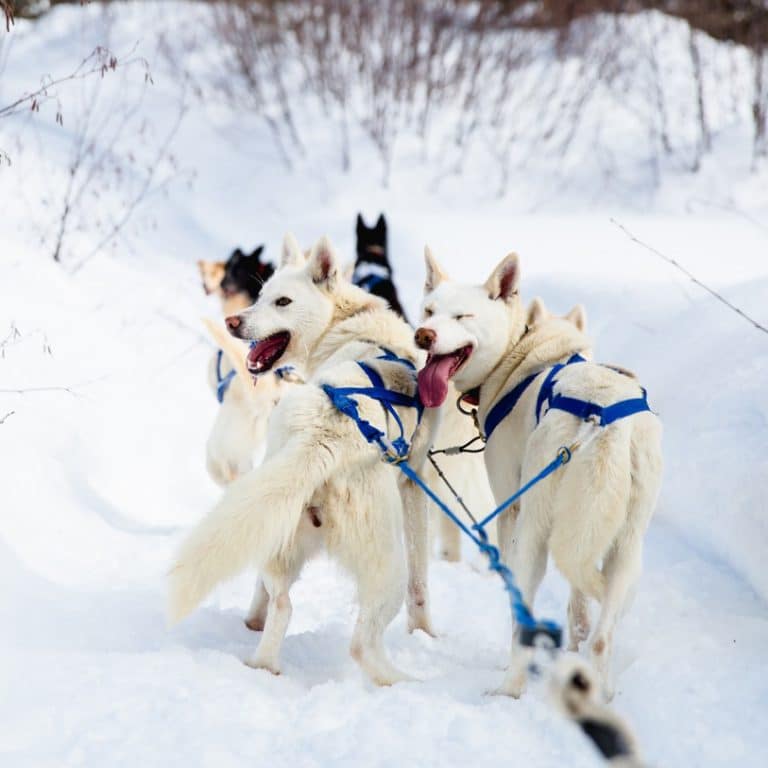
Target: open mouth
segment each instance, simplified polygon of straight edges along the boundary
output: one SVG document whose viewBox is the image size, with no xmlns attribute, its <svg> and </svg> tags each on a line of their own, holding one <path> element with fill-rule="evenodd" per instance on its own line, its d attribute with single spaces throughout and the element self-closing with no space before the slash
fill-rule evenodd
<svg viewBox="0 0 768 768">
<path fill-rule="evenodd" d="M 247 358 L 247 366 L 249 371 L 253 376 L 257 376 L 271 369 L 284 353 L 290 341 L 290 332 L 282 331 L 271 335 L 264 339 L 252 342 Z"/>
<path fill-rule="evenodd" d="M 418 373 L 418 388 L 421 401 L 427 408 L 439 407 L 446 399 L 448 392 L 448 382 L 469 358 L 473 350 L 472 345 L 466 345 L 449 354 L 439 355 L 430 354 L 425 365 Z"/>
</svg>

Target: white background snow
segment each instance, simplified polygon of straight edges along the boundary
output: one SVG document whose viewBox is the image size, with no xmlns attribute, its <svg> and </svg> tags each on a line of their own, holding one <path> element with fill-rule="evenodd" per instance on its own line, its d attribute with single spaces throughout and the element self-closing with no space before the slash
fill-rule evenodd
<svg viewBox="0 0 768 768">
<path fill-rule="evenodd" d="M 456 277 L 479 281 L 509 249 L 521 253 L 525 298 L 541 295 L 556 312 L 584 302 L 599 358 L 637 370 L 665 424 L 666 473 L 660 504 L 648 536 L 644 571 L 635 603 L 618 631 L 616 709 L 632 723 L 649 764 L 661 766 L 765 766 L 768 705 L 768 522 L 768 339 L 622 233 L 615 221 L 677 260 L 768 325 L 768 175 L 749 171 L 748 123 L 723 116 L 713 153 L 696 176 L 670 166 L 657 187 L 636 170 L 621 196 L 590 165 L 586 138 L 569 175 L 556 176 L 551 164 L 514 173 L 506 197 L 496 197 L 488 158 L 477 158 L 464 175 L 437 183 L 431 158 L 419 161 L 406 143 L 384 188 L 375 154 L 362 135 L 352 137 L 352 168 L 343 174 L 323 115 L 307 106 L 301 132 L 315 141 L 291 172 L 282 166 L 262 122 L 223 105 L 192 100 L 173 147 L 185 177 L 145 204 L 114 248 L 94 256 L 75 274 L 52 261 L 39 216 L 65 181 L 74 105 L 88 93 L 85 82 L 63 91 L 65 126 L 54 124 L 55 108 L 0 123 L 0 145 L 13 159 L 0 168 L 0 338 L 6 338 L 0 366 L 0 529 L 0 764 L 14 768 L 53 766 L 467 766 L 596 766 L 602 763 L 580 734 L 551 710 L 544 691 L 536 687 L 520 701 L 484 695 L 500 681 L 511 629 L 501 585 L 472 565 L 432 562 L 431 577 L 437 639 L 407 634 L 401 612 L 385 638 L 396 663 L 422 680 L 376 690 L 346 654 L 354 613 L 353 590 L 345 575 L 323 558 L 309 565 L 297 587 L 280 678 L 242 665 L 258 639 L 242 623 L 254 574 L 225 585 L 191 619 L 169 632 L 164 619 L 164 573 L 183 533 L 210 508 L 220 493 L 204 472 L 204 443 L 217 406 L 204 378 L 211 348 L 199 319 L 220 312 L 201 292 L 195 262 L 263 242 L 274 259 L 284 230 L 293 230 L 304 244 L 327 232 L 347 259 L 354 254 L 354 215 L 387 213 L 396 279 L 412 318 L 416 318 L 426 240 Z M 160 136 L 175 120 L 178 88 L 157 47 L 157 31 L 197 25 L 197 6 L 146 3 L 115 6 L 107 16 L 96 8 L 62 7 L 35 25 L 20 22 L 1 45 L 0 105 L 35 87 L 42 74 L 68 71 L 108 34 L 117 53 L 135 46 L 153 69 L 142 112 Z M 566 587 L 554 573 L 546 580 L 536 612 L 564 620 Z M 101 83 L 109 94 L 142 87 L 142 75 L 116 72 Z M 92 249 L 99 238 L 85 227 L 70 240 L 70 265 Z M 615 120 L 618 150 L 624 123 L 615 103 L 602 113 L 604 136 Z M 116 204 L 106 189 L 88 205 L 94 217 Z"/>
</svg>

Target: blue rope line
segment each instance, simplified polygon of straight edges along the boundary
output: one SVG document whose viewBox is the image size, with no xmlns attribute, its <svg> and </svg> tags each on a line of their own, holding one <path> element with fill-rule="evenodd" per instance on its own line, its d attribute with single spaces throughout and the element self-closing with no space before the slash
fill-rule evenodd
<svg viewBox="0 0 768 768">
<path fill-rule="evenodd" d="M 417 396 L 410 396 L 387 389 L 378 373 L 362 362 L 357 362 L 372 382 L 372 387 L 335 387 L 326 383 L 320 386 L 337 409 L 353 420 L 361 433 L 369 443 L 375 443 L 381 451 L 384 460 L 395 466 L 427 495 L 438 507 L 480 550 L 488 558 L 490 570 L 499 574 L 509 597 L 512 614 L 515 620 L 519 642 L 525 646 L 534 646 L 540 637 L 546 637 L 554 648 L 561 647 L 562 631 L 557 623 L 547 620 L 537 621 L 526 604 L 512 572 L 502 561 L 498 548 L 490 543 L 485 526 L 530 489 L 570 460 L 575 446 L 561 448 L 553 461 L 483 520 L 469 528 L 439 496 L 425 483 L 408 462 L 410 447 L 404 438 L 402 421 L 394 411 L 394 405 L 416 408 L 419 421 L 424 407 Z M 362 395 L 378 401 L 384 410 L 394 416 L 400 436 L 390 443 L 385 433 L 360 416 L 355 395 Z M 411 367 L 410 363 L 385 350 L 384 356 L 379 359 L 396 360 Z"/>
<path fill-rule="evenodd" d="M 483 528 L 523 495 L 531 488 L 570 460 L 572 453 L 572 448 L 562 447 L 558 452 L 557 457 L 534 477 L 526 483 L 515 493 L 501 504 L 492 512 L 473 527 L 477 528 Z"/>
<path fill-rule="evenodd" d="M 555 647 L 560 647 L 562 636 L 562 630 L 556 622 L 548 620 L 537 621 L 528 608 L 516 583 L 512 571 L 502 562 L 498 548 L 489 543 L 487 533 L 481 524 L 468 528 L 442 500 L 424 482 L 406 460 L 391 459 L 381 444 L 386 460 L 395 465 L 427 495 L 476 545 L 488 557 L 490 570 L 499 574 L 509 595 L 511 611 L 519 630 L 519 643 L 528 646 L 533 646 L 540 635 L 549 637 Z M 548 474 L 565 462 L 559 454 L 557 466 L 552 467 Z M 528 487 L 543 479 L 544 475 L 529 483 Z"/>
</svg>

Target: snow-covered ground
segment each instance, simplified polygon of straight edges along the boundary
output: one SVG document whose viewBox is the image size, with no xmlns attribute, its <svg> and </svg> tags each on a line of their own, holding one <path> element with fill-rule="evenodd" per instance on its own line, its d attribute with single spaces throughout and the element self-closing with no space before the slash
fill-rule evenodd
<svg viewBox="0 0 768 768">
<path fill-rule="evenodd" d="M 768 339 L 628 238 L 615 222 L 682 263 L 768 325 L 768 180 L 735 151 L 744 125 L 724 126 L 713 155 L 697 177 L 669 170 L 658 189 L 645 189 L 633 206 L 605 194 L 599 176 L 560 191 L 555 201 L 532 169 L 520 173 L 500 200 L 477 177 L 436 186 L 429 167 L 406 153 L 394 165 L 390 187 L 379 187 L 374 151 L 357 135 L 351 171 L 344 175 L 329 158 L 327 131 L 318 125 L 316 146 L 291 173 L 283 168 L 259 120 L 194 101 L 173 144 L 179 166 L 196 171 L 194 186 L 172 185 L 141 210 L 115 250 L 95 257 L 74 275 L 52 261 L 37 220 L 65 180 L 70 122 L 61 129 L 48 114 L 0 123 L 0 145 L 14 162 L 0 169 L 0 342 L 0 516 L 0 763 L 4 766 L 244 766 L 267 761 L 273 766 L 484 766 L 501 761 L 542 767 L 602 764 L 580 734 L 552 711 L 543 690 L 535 688 L 519 702 L 485 695 L 500 679 L 511 628 L 501 585 L 469 564 L 433 563 L 431 574 L 438 639 L 407 635 L 402 613 L 385 637 L 396 663 L 422 680 L 378 690 L 366 682 L 346 652 L 354 614 L 352 584 L 331 562 L 316 560 L 297 584 L 282 677 L 255 671 L 240 663 L 258 640 L 241 622 L 254 577 L 250 573 L 221 588 L 207 605 L 176 630 L 165 629 L 163 576 L 182 534 L 213 505 L 219 492 L 204 472 L 204 443 L 217 406 L 204 380 L 210 347 L 198 318 L 219 310 L 203 296 L 193 261 L 264 241 L 273 258 L 286 228 L 306 242 L 326 231 L 351 259 L 356 212 L 387 214 L 398 284 L 415 319 L 423 274 L 421 251 L 426 240 L 457 277 L 479 280 L 512 247 L 522 255 L 525 296 L 542 295 L 557 312 L 584 302 L 600 359 L 638 370 L 665 425 L 666 476 L 659 508 L 647 538 L 646 566 L 635 604 L 618 631 L 616 709 L 632 722 L 649 763 L 661 766 L 759 766 L 765 761 L 764 729 L 768 711 L 768 567 L 768 399 Z M 0 104 L 34 85 L 43 71 L 66 71 L 101 40 L 103 17 L 96 8 L 59 8 L 37 25 L 19 24 L 6 43 Z M 197 6 L 126 4 L 111 9 L 110 42 L 116 50 L 136 49 L 151 61 L 153 80 L 144 108 L 161 136 L 175 120 L 174 87 L 147 29 L 194 22 Z M 564 618 L 566 587 L 556 574 L 549 575 L 537 606 L 542 615 Z M 85 227 L 72 238 L 68 259 L 88 252 L 100 237 Z M 103 80 L 106 89 L 135 87 L 115 72 Z M 94 205 L 114 205 L 108 189 Z"/>
</svg>

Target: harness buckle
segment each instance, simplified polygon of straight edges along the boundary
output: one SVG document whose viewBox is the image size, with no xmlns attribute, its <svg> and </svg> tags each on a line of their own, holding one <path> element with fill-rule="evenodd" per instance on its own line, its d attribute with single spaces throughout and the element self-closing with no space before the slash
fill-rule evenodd
<svg viewBox="0 0 768 768">
<path fill-rule="evenodd" d="M 558 451 L 558 455 L 560 458 L 563 465 L 568 463 L 571 459 L 573 454 L 581 445 L 579 441 L 576 441 L 569 446 L 562 446 Z"/>
<path fill-rule="evenodd" d="M 410 456 L 410 451 L 408 450 L 401 454 L 392 442 L 382 435 L 378 439 L 379 446 L 382 450 L 382 460 L 386 463 L 392 465 L 396 465 L 408 460 Z"/>
</svg>

